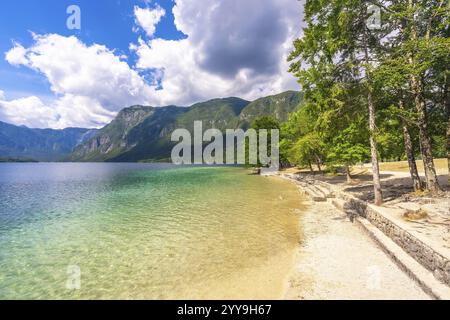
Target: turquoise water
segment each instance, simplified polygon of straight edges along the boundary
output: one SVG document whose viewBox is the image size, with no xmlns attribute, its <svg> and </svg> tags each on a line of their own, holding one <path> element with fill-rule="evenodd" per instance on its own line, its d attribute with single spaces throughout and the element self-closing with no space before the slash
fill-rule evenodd
<svg viewBox="0 0 450 320">
<path fill-rule="evenodd" d="M 162 164 L 47 164 L 43 163 L 25 164 L 0 164 L 0 299 L 160 299 L 279 298 L 292 262 L 295 247 L 299 240 L 298 211 L 301 207 L 300 198 L 294 186 L 281 180 L 248 175 L 242 168 L 183 168 Z M 67 285 L 72 276 L 73 265 L 81 271 L 79 290 Z"/>
</svg>

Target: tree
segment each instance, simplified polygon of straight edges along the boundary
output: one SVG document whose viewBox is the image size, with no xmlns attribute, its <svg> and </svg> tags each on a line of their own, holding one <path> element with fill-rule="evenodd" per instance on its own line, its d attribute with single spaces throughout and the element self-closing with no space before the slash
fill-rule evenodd
<svg viewBox="0 0 450 320">
<path fill-rule="evenodd" d="M 290 162 L 299 166 L 309 166 L 311 173 L 314 173 L 313 163 L 317 165 L 319 173 L 323 173 L 321 168 L 322 162 L 323 144 L 317 133 L 312 132 L 303 136 L 296 141 L 293 146 L 289 149 L 288 158 Z"/>
<path fill-rule="evenodd" d="M 350 83 L 335 83 L 331 88 L 330 94 L 331 100 L 328 104 L 328 108 L 322 112 L 317 122 L 316 128 L 322 137 L 327 151 L 326 163 L 331 166 L 340 165 L 344 166 L 346 177 L 348 182 L 352 182 L 351 171 L 351 166 L 369 160 L 371 155 L 368 143 L 370 134 L 367 121 L 364 94 L 364 87 L 355 81 Z"/>
<path fill-rule="evenodd" d="M 328 163 L 344 163 L 344 165 L 347 182 L 352 182 L 352 179 L 350 167 L 355 164 L 364 162 L 370 158 L 370 152 L 365 143 L 358 138 L 359 129 L 356 124 L 353 123 L 346 129 L 342 131 L 333 139 L 333 143 L 330 149 L 328 159 Z"/>
<path fill-rule="evenodd" d="M 324 145 L 322 139 L 315 129 L 317 117 L 311 104 L 305 103 L 300 110 L 291 114 L 288 120 L 281 128 L 281 154 L 285 156 L 286 160 L 292 164 L 300 166 L 308 166 L 312 172 L 314 171 L 312 164 L 316 164 L 320 174 L 322 171 L 322 166 L 326 157 Z"/>
<path fill-rule="evenodd" d="M 292 63 L 290 69 L 297 77 L 306 90 L 319 91 L 324 88 L 320 85 L 324 81 L 318 78 L 324 75 L 331 76 L 333 82 L 351 83 L 351 86 L 341 86 L 342 91 L 359 85 L 364 91 L 368 115 L 369 140 L 371 153 L 375 200 L 375 204 L 379 205 L 383 202 L 380 178 L 376 137 L 377 131 L 375 118 L 376 114 L 373 96 L 373 86 L 371 76 L 373 65 L 372 58 L 373 54 L 372 50 L 380 37 L 379 32 L 373 32 L 369 30 L 366 24 L 368 18 L 367 3 L 361 1 L 345 0 L 338 0 L 329 2 L 316 0 L 308 0 L 305 5 L 305 20 L 308 26 L 304 30 L 304 36 L 294 42 L 295 49 L 288 58 Z"/>
<path fill-rule="evenodd" d="M 273 129 L 280 130 L 280 122 L 275 118 L 271 116 L 263 116 L 255 119 L 251 124 L 251 129 L 255 129 L 257 133 L 258 145 L 258 150 L 260 150 L 259 142 L 260 134 L 260 130 L 267 130 L 267 152 L 270 153 L 272 149 L 272 134 L 271 130 Z M 246 142 L 246 163 L 248 163 L 248 150 L 249 146 Z M 261 167 L 260 155 L 258 152 L 258 167 Z M 268 154 L 269 157 L 272 154 Z"/>
<path fill-rule="evenodd" d="M 325 1 L 319 0 L 307 0 L 305 6 L 305 21 L 307 25 L 303 37 L 294 42 L 294 49 L 289 58 L 291 65 L 290 71 L 297 77 L 304 90 L 307 101 L 315 105 L 320 115 L 342 103 L 342 110 L 351 107 L 354 90 L 360 90 L 358 98 L 363 97 L 367 113 L 368 138 L 370 146 L 376 205 L 382 203 L 382 196 L 378 164 L 379 155 L 391 158 L 395 154 L 399 155 L 399 148 L 394 144 L 402 138 L 414 185 L 417 190 L 422 188 L 415 161 L 414 143 L 418 141 L 421 157 L 424 163 L 426 188 L 432 192 L 440 191 L 433 158 L 447 148 L 450 170 L 450 125 L 448 69 L 450 63 L 449 14 L 448 0 L 372 0 L 366 1 L 344 0 Z M 367 24 L 370 14 L 367 9 L 369 4 L 375 4 L 383 10 L 383 21 L 379 28 L 369 28 Z M 390 113 L 394 119 L 387 118 Z M 334 94 L 337 89 L 340 95 Z"/>
<path fill-rule="evenodd" d="M 447 150 L 448 170 L 448 180 L 450 184 L 450 93 L 449 95 L 450 87 L 450 77 L 447 71 L 446 80 L 446 85 L 445 85 L 443 99 L 445 104 L 448 122 L 447 127 Z"/>
<path fill-rule="evenodd" d="M 406 156 L 413 185 L 415 191 L 419 191 L 423 188 L 416 164 L 415 151 L 411 134 L 411 126 L 415 124 L 416 120 L 415 114 L 412 110 L 412 105 L 406 101 L 411 101 L 410 94 L 407 94 L 408 86 L 408 74 L 402 59 L 398 59 L 394 49 L 390 48 L 382 52 L 382 58 L 380 64 L 373 74 L 375 87 L 381 104 L 390 106 L 384 110 L 385 115 L 383 121 L 383 126 L 386 127 L 386 125 L 396 121 L 398 122 L 398 129 L 394 127 L 391 133 L 393 136 L 397 130 L 403 135 L 403 141 L 404 151 Z"/>
<path fill-rule="evenodd" d="M 441 190 L 437 177 L 433 159 L 432 143 L 429 132 L 428 121 L 427 93 L 425 89 L 430 89 L 436 85 L 427 84 L 427 80 L 433 80 L 429 76 L 434 74 L 430 71 L 434 68 L 441 69 L 442 61 L 448 61 L 449 51 L 449 43 L 448 38 L 443 37 L 443 31 L 448 28 L 448 5 L 445 0 L 435 1 L 425 1 L 409 0 L 402 6 L 398 5 L 393 8 L 399 18 L 400 22 L 398 30 L 400 39 L 402 40 L 400 50 L 408 67 L 408 72 L 410 80 L 410 86 L 413 99 L 417 114 L 417 125 L 419 129 L 419 134 L 422 158 L 424 165 L 426 185 L 428 190 L 434 192 Z M 447 27 L 444 21 L 447 20 Z M 446 64 L 445 69 L 449 68 Z"/>
</svg>

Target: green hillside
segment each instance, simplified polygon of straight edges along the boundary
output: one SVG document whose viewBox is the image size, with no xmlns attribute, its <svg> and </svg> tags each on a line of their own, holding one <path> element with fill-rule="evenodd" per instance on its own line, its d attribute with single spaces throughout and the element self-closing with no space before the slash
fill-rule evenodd
<svg viewBox="0 0 450 320">
<path fill-rule="evenodd" d="M 168 160 L 174 143 L 170 141 L 172 132 L 176 129 L 183 128 L 193 132 L 193 125 L 195 121 L 203 121 L 203 129 L 216 128 L 222 131 L 238 128 L 247 128 L 253 120 L 262 116 L 273 116 L 281 121 L 285 121 L 290 113 L 296 110 L 301 104 L 303 97 L 299 92 L 290 91 L 281 94 L 264 98 L 251 102 L 235 97 L 229 98 L 215 99 L 185 107 L 168 106 L 164 107 L 153 107 L 135 106 L 122 110 L 112 122 L 98 131 L 94 137 L 77 147 L 67 160 L 74 161 L 103 161 L 126 162 Z"/>
</svg>

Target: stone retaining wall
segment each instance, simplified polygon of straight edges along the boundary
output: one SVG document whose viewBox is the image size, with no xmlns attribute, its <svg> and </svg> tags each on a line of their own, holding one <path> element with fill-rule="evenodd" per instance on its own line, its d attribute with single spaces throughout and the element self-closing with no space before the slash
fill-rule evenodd
<svg viewBox="0 0 450 320">
<path fill-rule="evenodd" d="M 387 218 L 378 210 L 369 205 L 366 210 L 365 217 L 374 225 L 390 238 L 416 260 L 429 270 L 433 272 L 434 276 L 439 280 L 444 282 L 448 285 L 450 285 L 450 260 L 443 256 L 439 253 L 401 227 L 397 225 L 391 220 Z"/>
<path fill-rule="evenodd" d="M 364 201 L 357 199 L 351 195 L 342 192 L 339 197 L 347 202 L 345 209 L 355 210 L 359 215 L 365 218 L 390 238 L 398 245 L 417 261 L 433 273 L 437 279 L 449 285 L 450 285 L 450 260 L 436 251 L 419 239 L 398 225 L 393 221 L 384 215 L 379 208 L 373 206 Z"/>
<path fill-rule="evenodd" d="M 366 219 L 391 239 L 413 258 L 426 268 L 432 272 L 436 279 L 450 286 L 450 259 L 445 257 L 425 243 L 398 225 L 382 213 L 382 209 L 369 204 L 365 201 L 361 200 L 346 192 L 336 192 L 336 196 L 345 202 L 344 211 L 351 214 L 354 212 L 358 215 Z M 317 182 L 333 191 L 333 186 L 323 181 Z"/>
</svg>

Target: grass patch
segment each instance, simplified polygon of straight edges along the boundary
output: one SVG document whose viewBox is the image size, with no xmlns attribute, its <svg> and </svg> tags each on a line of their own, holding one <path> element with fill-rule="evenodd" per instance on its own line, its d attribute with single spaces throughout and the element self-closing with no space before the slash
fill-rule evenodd
<svg viewBox="0 0 450 320">
<path fill-rule="evenodd" d="M 392 171 L 409 172 L 409 166 L 407 161 L 401 161 L 399 162 L 390 162 L 380 163 L 380 170 L 383 171 Z M 434 161 L 436 169 L 439 174 L 447 174 L 448 172 L 448 168 L 447 159 L 435 159 Z M 419 172 L 423 172 L 423 163 L 421 160 L 417 160 L 419 161 L 416 161 Z"/>
<path fill-rule="evenodd" d="M 428 217 L 428 214 L 426 210 L 422 209 L 418 210 L 420 211 L 410 211 L 406 212 L 403 216 L 405 220 L 410 221 L 417 221 L 422 220 Z"/>
</svg>

